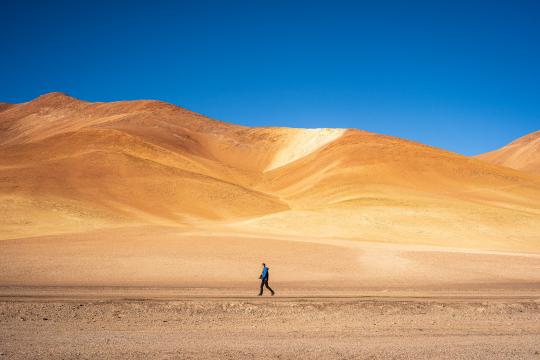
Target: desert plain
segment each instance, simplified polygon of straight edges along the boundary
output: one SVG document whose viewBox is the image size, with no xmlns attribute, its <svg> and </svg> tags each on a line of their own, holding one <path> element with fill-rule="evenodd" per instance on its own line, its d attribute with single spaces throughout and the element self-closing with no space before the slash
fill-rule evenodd
<svg viewBox="0 0 540 360">
<path fill-rule="evenodd" d="M 403 139 L 351 129 L 252 128 L 220 122 L 167 103 L 152 100 L 91 103 L 60 93 L 50 93 L 23 104 L 0 104 L 0 359 L 55 358 L 142 358 L 317 358 L 540 359 L 540 178 L 538 165 L 540 134 L 536 132 L 492 153 L 469 157 Z M 261 261 L 269 265 L 274 296 L 257 297 Z"/>
</svg>

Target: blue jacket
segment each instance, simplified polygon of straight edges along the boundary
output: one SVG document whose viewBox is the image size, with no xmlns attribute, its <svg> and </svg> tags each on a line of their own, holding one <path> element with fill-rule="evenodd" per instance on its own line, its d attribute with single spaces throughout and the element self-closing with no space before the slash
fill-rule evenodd
<svg viewBox="0 0 540 360">
<path fill-rule="evenodd" d="M 267 278 L 268 278 L 268 269 L 269 271 L 268 267 L 265 266 L 263 269 L 261 276 L 261 280 L 262 278 L 263 280 Z"/>
</svg>

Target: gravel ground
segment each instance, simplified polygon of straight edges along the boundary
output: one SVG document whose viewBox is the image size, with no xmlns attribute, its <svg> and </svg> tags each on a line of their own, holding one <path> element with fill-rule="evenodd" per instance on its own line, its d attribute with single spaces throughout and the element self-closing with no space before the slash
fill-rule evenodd
<svg viewBox="0 0 540 360">
<path fill-rule="evenodd" d="M 470 300 L 466 299 L 421 298 L 339 299 L 281 299 L 277 298 L 247 299 L 206 298 L 174 301 L 140 300 L 85 300 L 5 299 L 0 302 L 0 359 L 133 359 L 166 358 L 196 359 L 211 358 L 228 359 L 249 358 L 364 359 L 388 358 L 393 359 L 510 359 L 540 359 L 540 299 L 536 298 Z"/>
</svg>

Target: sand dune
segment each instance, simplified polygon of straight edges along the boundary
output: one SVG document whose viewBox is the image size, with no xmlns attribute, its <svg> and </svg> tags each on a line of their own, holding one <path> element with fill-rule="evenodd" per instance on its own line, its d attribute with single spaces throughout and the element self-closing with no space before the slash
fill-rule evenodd
<svg viewBox="0 0 540 360">
<path fill-rule="evenodd" d="M 477 158 L 487 161 L 491 163 L 505 166 L 516 169 L 533 172 L 533 173 L 540 174 L 540 130 L 524 136 L 499 149 L 483 154 L 477 156 Z"/>
</svg>

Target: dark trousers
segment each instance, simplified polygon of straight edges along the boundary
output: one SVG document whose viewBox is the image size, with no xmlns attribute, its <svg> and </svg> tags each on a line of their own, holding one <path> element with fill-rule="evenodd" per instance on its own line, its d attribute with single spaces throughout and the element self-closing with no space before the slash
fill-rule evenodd
<svg viewBox="0 0 540 360">
<path fill-rule="evenodd" d="M 260 293 L 258 294 L 262 295 L 263 293 L 263 287 L 266 286 L 266 287 L 273 295 L 274 291 L 269 287 L 268 282 L 269 278 L 267 277 L 261 280 L 260 289 Z"/>
</svg>

